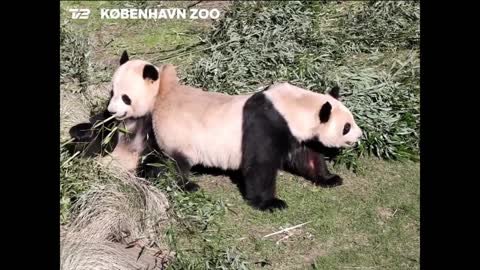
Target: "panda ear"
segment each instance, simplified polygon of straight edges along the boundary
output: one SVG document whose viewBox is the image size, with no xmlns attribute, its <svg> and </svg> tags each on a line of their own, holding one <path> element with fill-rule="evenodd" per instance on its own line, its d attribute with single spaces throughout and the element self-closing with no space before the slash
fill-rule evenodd
<svg viewBox="0 0 480 270">
<path fill-rule="evenodd" d="M 339 93 L 340 90 L 338 86 L 334 86 L 329 92 L 329 95 L 336 99 L 339 99 L 340 96 Z"/>
<path fill-rule="evenodd" d="M 120 65 L 122 65 L 126 62 L 129 61 L 129 57 L 127 52 L 126 50 L 124 51 L 123 52 L 120 59 Z"/>
<path fill-rule="evenodd" d="M 331 104 L 328 101 L 324 104 L 323 104 L 320 110 L 319 116 L 321 124 L 322 123 L 324 123 L 328 121 L 330 117 L 332 108 Z"/>
<path fill-rule="evenodd" d="M 157 70 L 153 65 L 148 64 L 144 66 L 143 73 L 143 78 L 146 79 L 152 79 L 150 80 L 155 81 L 158 79 L 159 75 L 158 71 Z"/>
</svg>

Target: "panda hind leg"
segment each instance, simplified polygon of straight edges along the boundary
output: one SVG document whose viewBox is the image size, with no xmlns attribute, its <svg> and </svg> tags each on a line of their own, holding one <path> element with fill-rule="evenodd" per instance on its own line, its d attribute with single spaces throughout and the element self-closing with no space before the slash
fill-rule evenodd
<svg viewBox="0 0 480 270">
<path fill-rule="evenodd" d="M 189 181 L 188 177 L 190 170 L 192 166 L 188 160 L 183 154 L 179 152 L 172 153 L 172 157 L 175 161 L 177 166 L 177 170 L 179 174 L 179 177 L 177 182 L 180 187 L 185 191 L 192 192 L 197 191 L 199 188 L 198 184 L 197 184 L 193 182 Z"/>
</svg>

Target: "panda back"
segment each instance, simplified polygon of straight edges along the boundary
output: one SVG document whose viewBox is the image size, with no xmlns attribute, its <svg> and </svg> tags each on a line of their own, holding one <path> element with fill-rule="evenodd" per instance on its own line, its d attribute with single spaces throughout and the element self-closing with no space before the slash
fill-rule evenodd
<svg viewBox="0 0 480 270">
<path fill-rule="evenodd" d="M 189 160 L 192 165 L 203 165 L 209 167 L 216 167 L 224 169 L 236 169 L 240 166 L 241 151 L 242 110 L 248 96 L 233 96 L 217 93 L 207 92 L 185 86 L 180 86 L 157 102 L 153 115 L 153 126 L 157 142 L 161 148 L 169 154 L 180 152 Z"/>
</svg>

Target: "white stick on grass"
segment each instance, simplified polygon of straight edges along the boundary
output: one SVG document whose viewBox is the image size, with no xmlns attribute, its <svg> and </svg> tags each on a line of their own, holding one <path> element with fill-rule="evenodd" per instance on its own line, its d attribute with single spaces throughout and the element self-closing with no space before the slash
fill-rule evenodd
<svg viewBox="0 0 480 270">
<path fill-rule="evenodd" d="M 263 238 L 264 238 L 275 235 L 282 233 L 287 232 L 294 229 L 301 227 L 311 222 L 312 221 L 309 221 L 307 222 L 290 227 L 286 228 L 276 232 L 263 236 Z"/>
</svg>

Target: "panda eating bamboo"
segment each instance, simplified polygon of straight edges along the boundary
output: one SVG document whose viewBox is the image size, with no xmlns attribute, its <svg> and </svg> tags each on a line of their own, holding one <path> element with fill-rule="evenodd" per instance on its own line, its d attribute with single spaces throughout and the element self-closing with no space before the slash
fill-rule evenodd
<svg viewBox="0 0 480 270">
<path fill-rule="evenodd" d="M 275 191 L 277 171 L 281 169 L 292 172 L 309 180 L 318 185 L 330 187 L 340 185 L 343 181 L 338 175 L 332 174 L 328 171 L 323 154 L 308 145 L 315 144 L 330 148 L 340 148 L 352 146 L 358 141 L 362 134 L 351 113 L 338 99 L 339 93 L 338 88 L 334 88 L 329 94 L 320 94 L 285 83 L 275 84 L 262 91 L 247 95 L 230 95 L 205 91 L 179 83 L 175 68 L 169 64 L 158 68 L 143 60 L 129 60 L 128 54 L 124 52 L 120 61 L 120 65 L 113 77 L 113 92 L 107 110 L 117 121 L 129 119 L 147 124 L 135 132 L 138 138 L 117 145 L 113 153 L 128 154 L 140 152 L 150 143 L 145 143 L 145 134 L 152 130 L 154 138 L 152 143 L 176 161 L 180 176 L 179 183 L 185 190 L 194 191 L 199 186 L 187 178 L 192 167 L 196 165 L 236 171 L 243 177 L 244 197 L 254 208 L 271 211 L 286 208 L 287 204 L 276 196 Z M 117 147 L 133 149 L 133 151 L 117 151 Z"/>
</svg>

